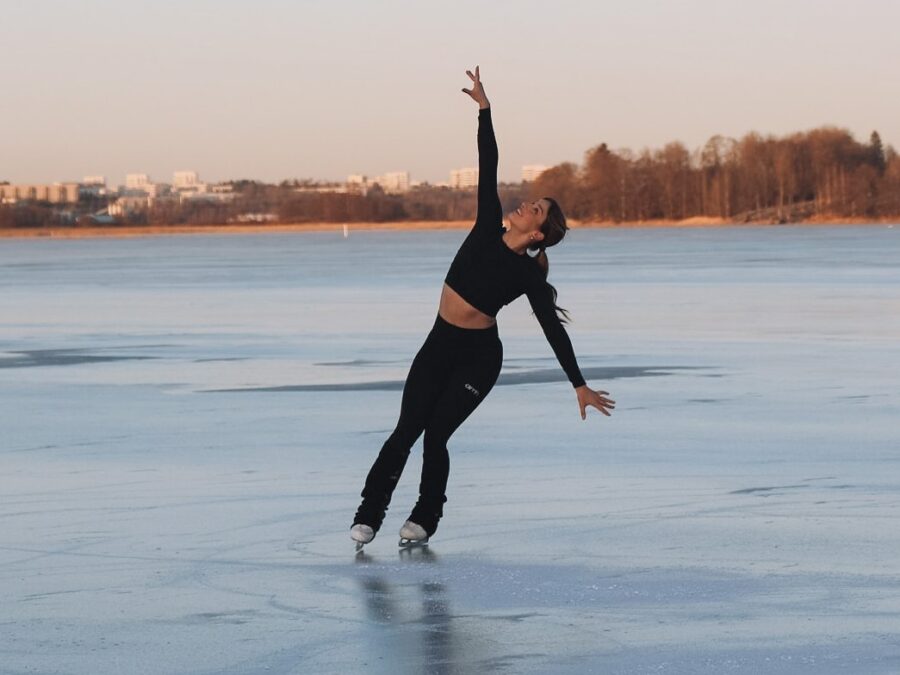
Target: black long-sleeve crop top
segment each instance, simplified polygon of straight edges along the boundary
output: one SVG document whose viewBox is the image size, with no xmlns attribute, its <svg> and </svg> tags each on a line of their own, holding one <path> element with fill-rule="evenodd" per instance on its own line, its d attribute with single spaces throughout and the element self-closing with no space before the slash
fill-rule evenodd
<svg viewBox="0 0 900 675">
<path fill-rule="evenodd" d="M 470 304 L 483 313 L 495 317 L 501 307 L 510 303 L 522 294 L 526 295 L 549 343 L 573 387 L 585 384 L 577 363 L 570 339 L 555 310 L 551 289 L 538 263 L 526 254 L 519 254 L 508 247 L 502 238 L 504 231 L 502 210 L 497 189 L 498 150 L 493 128 L 490 108 L 480 109 L 477 139 L 479 156 L 478 203 L 475 225 L 460 247 L 445 277 L 445 282 Z"/>
</svg>

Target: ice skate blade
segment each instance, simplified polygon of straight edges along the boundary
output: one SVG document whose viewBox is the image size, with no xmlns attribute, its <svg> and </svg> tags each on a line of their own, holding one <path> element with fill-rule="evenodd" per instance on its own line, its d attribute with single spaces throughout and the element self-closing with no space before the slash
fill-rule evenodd
<svg viewBox="0 0 900 675">
<path fill-rule="evenodd" d="M 358 553 L 362 551 L 366 543 L 362 542 L 356 542 L 355 547 L 355 551 Z"/>
<path fill-rule="evenodd" d="M 401 548 L 411 548 L 421 546 L 428 546 L 429 537 L 425 537 L 424 539 L 420 539 L 414 540 L 401 537 L 398 546 Z"/>
</svg>

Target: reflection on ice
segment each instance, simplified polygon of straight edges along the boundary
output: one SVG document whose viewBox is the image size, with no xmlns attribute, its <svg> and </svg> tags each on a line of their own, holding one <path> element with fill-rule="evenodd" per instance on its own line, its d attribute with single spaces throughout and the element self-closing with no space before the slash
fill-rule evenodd
<svg viewBox="0 0 900 675">
<path fill-rule="evenodd" d="M 364 600 L 368 618 L 374 624 L 370 637 L 373 653 L 379 655 L 385 663 L 385 672 L 419 672 L 448 673 L 467 672 L 459 669 L 465 659 L 458 651 L 462 646 L 459 636 L 454 636 L 449 600 L 444 583 L 435 580 L 389 581 L 385 575 L 376 572 L 358 577 L 361 596 Z M 433 564 L 437 562 L 437 556 L 428 546 L 415 549 L 407 549 L 399 551 L 400 559 Z M 374 565 L 373 557 L 361 551 L 356 558 L 359 564 Z"/>
</svg>

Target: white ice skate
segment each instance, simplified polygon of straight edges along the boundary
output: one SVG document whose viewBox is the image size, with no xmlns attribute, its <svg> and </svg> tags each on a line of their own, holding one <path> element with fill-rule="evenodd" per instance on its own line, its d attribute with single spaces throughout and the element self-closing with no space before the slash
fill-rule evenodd
<svg viewBox="0 0 900 675">
<path fill-rule="evenodd" d="M 429 538 L 424 528 L 408 519 L 400 530 L 400 536 L 399 547 L 409 547 L 423 545 L 427 545 Z"/>
<path fill-rule="evenodd" d="M 365 524 L 357 523 L 352 526 L 350 533 L 351 538 L 356 542 L 356 551 L 358 552 L 362 550 L 364 545 L 370 542 L 374 538 L 375 534 L 373 528 Z"/>
</svg>

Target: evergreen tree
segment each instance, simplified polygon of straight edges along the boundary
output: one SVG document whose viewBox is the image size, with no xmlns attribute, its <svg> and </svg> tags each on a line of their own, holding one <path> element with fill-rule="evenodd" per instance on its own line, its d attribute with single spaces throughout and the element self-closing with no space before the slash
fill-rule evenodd
<svg viewBox="0 0 900 675">
<path fill-rule="evenodd" d="M 872 164 L 878 171 L 880 175 L 883 174 L 886 167 L 886 159 L 885 154 L 880 136 L 877 131 L 872 131 L 870 138 L 869 150 Z"/>
</svg>

